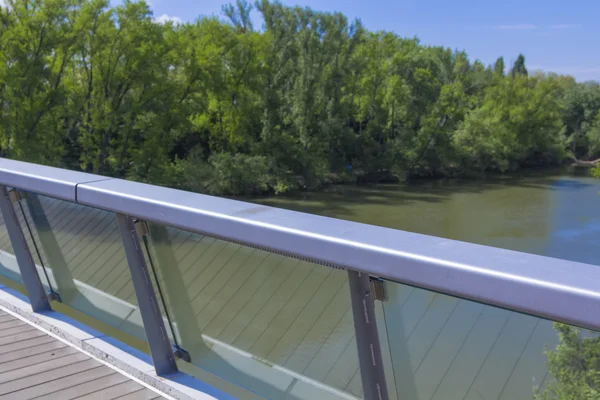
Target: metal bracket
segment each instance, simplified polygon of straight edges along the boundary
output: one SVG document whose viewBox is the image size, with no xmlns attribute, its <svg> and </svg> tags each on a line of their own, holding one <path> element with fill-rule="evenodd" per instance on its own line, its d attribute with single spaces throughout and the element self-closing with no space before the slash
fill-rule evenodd
<svg viewBox="0 0 600 400">
<path fill-rule="evenodd" d="M 143 220 L 135 219 L 134 221 L 136 233 L 142 237 L 148 237 L 150 232 L 149 227 L 147 222 Z"/>
<path fill-rule="evenodd" d="M 61 302 L 62 304 L 62 300 L 59 293 L 53 291 L 49 293 L 48 294 L 47 296 L 49 300 L 54 301 Z"/>
<path fill-rule="evenodd" d="M 176 358 L 180 359 L 189 363 L 191 363 L 191 357 L 188 351 L 178 346 L 174 346 L 174 351 L 173 353 Z"/>
<path fill-rule="evenodd" d="M 388 301 L 389 296 L 388 298 L 387 282 L 382 278 L 370 276 L 370 281 L 371 291 L 374 300 L 378 300 L 384 302 Z"/>
</svg>

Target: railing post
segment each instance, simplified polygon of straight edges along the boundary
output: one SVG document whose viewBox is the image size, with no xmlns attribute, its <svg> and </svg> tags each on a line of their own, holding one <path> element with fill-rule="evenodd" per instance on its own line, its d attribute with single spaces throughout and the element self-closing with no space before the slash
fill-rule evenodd
<svg viewBox="0 0 600 400">
<path fill-rule="evenodd" d="M 68 267 L 59 245 L 53 232 L 42 205 L 37 194 L 33 193 L 27 193 L 25 197 L 25 201 L 34 226 L 35 226 L 43 249 L 47 257 L 48 262 L 53 274 L 54 279 L 56 283 L 60 300 L 68 303 L 77 292 L 73 277 Z"/>
<path fill-rule="evenodd" d="M 51 309 L 48 298 L 38 273 L 26 240 L 20 225 L 7 190 L 6 186 L 0 186 L 0 210 L 2 213 L 19 268 L 33 312 L 39 312 L 46 311 Z"/>
<path fill-rule="evenodd" d="M 172 348 L 159 307 L 158 302 L 152 283 L 132 217 L 117 213 L 117 221 L 119 225 L 123 243 L 141 315 L 156 373 L 160 376 L 176 372 L 177 368 Z"/>
<path fill-rule="evenodd" d="M 349 270 L 348 273 L 351 301 L 353 313 L 361 377 L 364 395 L 365 400 L 387 400 L 389 399 L 377 327 L 375 316 L 374 300 L 371 290 L 371 282 L 368 274 Z"/>
</svg>

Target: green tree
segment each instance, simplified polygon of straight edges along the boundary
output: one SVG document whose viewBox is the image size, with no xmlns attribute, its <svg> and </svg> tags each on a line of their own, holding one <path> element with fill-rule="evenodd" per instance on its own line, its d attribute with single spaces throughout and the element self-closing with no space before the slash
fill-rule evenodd
<svg viewBox="0 0 600 400">
<path fill-rule="evenodd" d="M 223 7 L 223 17 L 200 17 L 192 23 L 157 23 L 145 1 L 128 1 L 113 7 L 105 0 L 7 0 L 8 6 L 0 8 L 0 154 L 4 156 L 187 189 L 233 194 L 311 189 L 330 183 L 448 176 L 558 164 L 565 160 L 567 148 L 576 157 L 598 157 L 600 90 L 595 83 L 577 83 L 570 77 L 538 74 L 528 77 L 524 55 L 520 55 L 507 77 L 502 57 L 492 66 L 469 58 L 465 52 L 421 44 L 417 38 L 403 38 L 391 32 L 368 32 L 359 21 L 349 21 L 341 13 L 328 13 L 261 0 L 254 5 L 264 20 L 264 30 L 255 31 L 250 16 L 254 6 L 243 0 Z M 258 173 L 241 174 L 236 163 Z"/>
<path fill-rule="evenodd" d="M 504 59 L 503 57 L 499 57 L 496 61 L 494 65 L 494 74 L 498 77 L 503 77 L 505 74 L 505 64 Z"/>
<path fill-rule="evenodd" d="M 518 75 L 528 76 L 528 72 L 525 66 L 525 58 L 523 54 L 519 54 L 519 55 L 513 66 L 511 70 L 511 74 L 514 78 Z"/>
<path fill-rule="evenodd" d="M 598 139 L 593 137 L 596 133 L 595 129 L 597 116 L 600 111 L 600 85 L 594 82 L 578 83 L 571 82 L 567 87 L 562 98 L 563 107 L 562 116 L 565 127 L 565 137 L 570 143 L 572 152 L 574 157 L 590 157 L 596 155 L 599 149 L 595 147 L 594 141 Z"/>
</svg>

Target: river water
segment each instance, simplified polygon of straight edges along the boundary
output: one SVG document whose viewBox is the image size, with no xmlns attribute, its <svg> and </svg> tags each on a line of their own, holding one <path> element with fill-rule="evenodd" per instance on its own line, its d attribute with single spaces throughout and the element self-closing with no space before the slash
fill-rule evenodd
<svg viewBox="0 0 600 400">
<path fill-rule="evenodd" d="M 600 232 L 600 180 L 563 171 L 557 173 L 530 173 L 514 177 L 497 177 L 472 181 L 431 181 L 413 184 L 357 186 L 334 186 L 324 192 L 308 193 L 293 197 L 280 197 L 253 200 L 263 204 L 424 234 L 593 264 L 600 264 L 600 248 L 598 244 Z"/>
</svg>

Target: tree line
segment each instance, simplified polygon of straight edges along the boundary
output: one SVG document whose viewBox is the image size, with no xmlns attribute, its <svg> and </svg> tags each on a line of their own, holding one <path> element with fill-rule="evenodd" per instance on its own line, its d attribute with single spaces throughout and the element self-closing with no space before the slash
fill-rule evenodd
<svg viewBox="0 0 600 400">
<path fill-rule="evenodd" d="M 509 67 L 501 57 L 491 66 L 469 58 L 465 52 L 421 44 L 417 38 L 404 38 L 387 31 L 372 32 L 339 13 L 327 13 L 261 0 L 252 5 L 243 1 L 224 7 L 222 17 L 204 16 L 191 23 L 157 23 L 147 3 L 132 0 L 111 8 L 106 0 L 8 0 L 0 9 L 0 156 L 203 192 L 232 195 L 312 189 L 334 182 L 378 181 L 425 177 L 466 176 L 487 171 L 512 171 L 526 167 L 558 165 L 571 157 L 587 159 L 600 155 L 600 89 L 597 82 L 577 83 L 572 77 L 529 72 L 522 54 Z M 262 16 L 265 26 L 256 30 L 249 15 L 254 6 Z"/>
</svg>

